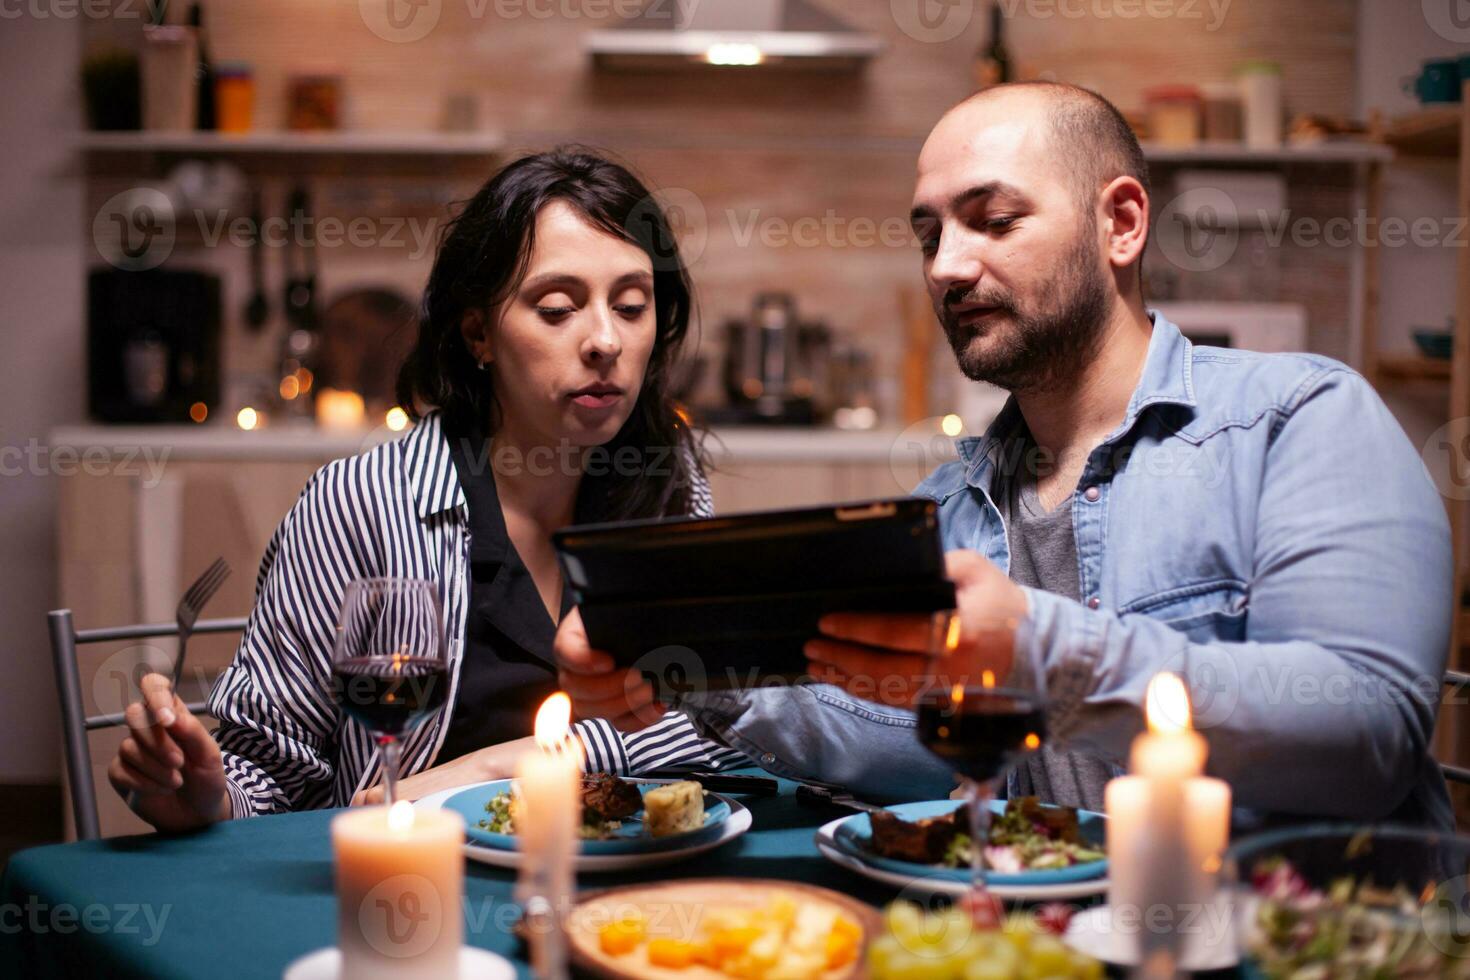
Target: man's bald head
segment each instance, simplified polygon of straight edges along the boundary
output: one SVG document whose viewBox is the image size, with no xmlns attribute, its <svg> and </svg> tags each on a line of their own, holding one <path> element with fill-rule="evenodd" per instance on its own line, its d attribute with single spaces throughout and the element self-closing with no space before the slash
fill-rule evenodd
<svg viewBox="0 0 1470 980">
<path fill-rule="evenodd" d="M 1028 81 L 995 86 L 973 96 L 949 110 L 935 132 L 952 125 L 965 127 L 968 119 L 1013 105 L 1020 111 L 1036 107 L 1045 112 L 1052 149 L 1064 168 L 1074 176 L 1073 192 L 1089 215 L 1098 191 L 1120 175 L 1134 178 L 1149 192 L 1148 166 L 1138 140 L 1122 114 L 1102 96 L 1082 87 L 1058 82 Z"/>
</svg>

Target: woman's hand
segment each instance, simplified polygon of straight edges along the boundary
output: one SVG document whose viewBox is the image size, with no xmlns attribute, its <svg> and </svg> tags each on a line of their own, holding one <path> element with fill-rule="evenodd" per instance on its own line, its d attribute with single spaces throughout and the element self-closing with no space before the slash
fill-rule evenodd
<svg viewBox="0 0 1470 980">
<path fill-rule="evenodd" d="M 130 704 L 124 714 L 130 733 L 107 768 L 109 781 L 136 814 L 162 832 L 180 832 L 200 828 L 231 817 L 221 752 L 213 737 L 173 691 L 170 680 L 162 674 L 150 673 L 141 680 L 142 701 Z"/>
<path fill-rule="evenodd" d="M 661 720 L 668 709 L 655 700 L 653 686 L 639 674 L 629 669 L 617 669 L 610 655 L 591 648 L 579 611 L 574 609 L 563 618 L 554 642 L 554 651 L 559 669 L 558 684 L 572 698 L 575 715 L 580 718 L 605 718 L 619 731 L 630 732 L 640 730 Z"/>
<path fill-rule="evenodd" d="M 516 761 L 522 754 L 535 746 L 534 738 L 528 737 L 486 747 L 452 761 L 399 780 L 397 790 L 400 799 L 413 801 L 445 789 L 491 780 L 509 778 L 513 775 Z M 378 805 L 384 801 L 384 789 L 381 783 L 357 793 L 353 798 L 352 805 Z"/>
<path fill-rule="evenodd" d="M 937 684 L 945 686 L 987 669 L 1002 678 L 1010 671 L 1013 657 L 1013 626 L 1029 613 L 1029 604 L 1022 589 L 1013 583 L 999 567 L 973 551 L 958 550 L 945 553 L 947 575 L 955 583 L 959 632 L 946 660 L 936 659 L 934 625 L 931 616 L 916 614 L 842 613 L 825 616 L 818 625 L 823 635 L 806 643 L 805 650 L 812 679 L 837 685 L 855 696 L 896 707 L 909 707 L 925 692 Z M 940 667 L 946 671 L 945 677 L 935 674 Z"/>
</svg>

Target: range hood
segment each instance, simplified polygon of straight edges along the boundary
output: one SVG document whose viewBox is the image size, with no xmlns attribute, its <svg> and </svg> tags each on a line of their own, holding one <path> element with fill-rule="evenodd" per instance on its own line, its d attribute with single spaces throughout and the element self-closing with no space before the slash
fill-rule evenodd
<svg viewBox="0 0 1470 980">
<path fill-rule="evenodd" d="M 774 67 L 840 71 L 856 71 L 886 46 L 882 38 L 853 28 L 807 0 L 649 0 L 637 15 L 612 28 L 587 33 L 584 44 L 597 67 L 614 70 L 665 70 L 704 66 L 735 67 Z"/>
</svg>

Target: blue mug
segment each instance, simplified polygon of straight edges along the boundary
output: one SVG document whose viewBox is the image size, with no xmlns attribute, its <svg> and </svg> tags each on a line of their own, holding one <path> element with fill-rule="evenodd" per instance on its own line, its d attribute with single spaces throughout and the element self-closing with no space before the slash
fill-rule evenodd
<svg viewBox="0 0 1470 980">
<path fill-rule="evenodd" d="M 1404 91 L 1417 97 L 1422 104 L 1459 102 L 1461 97 L 1461 79 L 1463 70 L 1470 69 L 1470 55 L 1460 59 L 1438 59 L 1426 61 L 1420 75 L 1404 80 Z"/>
</svg>

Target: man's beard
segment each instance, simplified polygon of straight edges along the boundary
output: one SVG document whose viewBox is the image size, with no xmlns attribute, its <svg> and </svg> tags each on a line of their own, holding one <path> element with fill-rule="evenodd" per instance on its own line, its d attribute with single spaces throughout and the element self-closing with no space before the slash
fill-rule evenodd
<svg viewBox="0 0 1470 980">
<path fill-rule="evenodd" d="M 946 294 L 939 316 L 962 372 L 971 380 L 987 382 L 1012 392 L 1050 390 L 1076 377 L 1098 351 L 1109 306 L 1109 285 L 1100 264 L 1094 237 L 1084 232 L 1059 265 L 1049 305 L 1022 311 L 1013 295 L 993 288 Z M 987 325 L 998 344 L 983 352 L 970 350 L 977 330 L 959 323 L 953 307 L 959 304 L 979 304 L 996 308 Z"/>
</svg>

